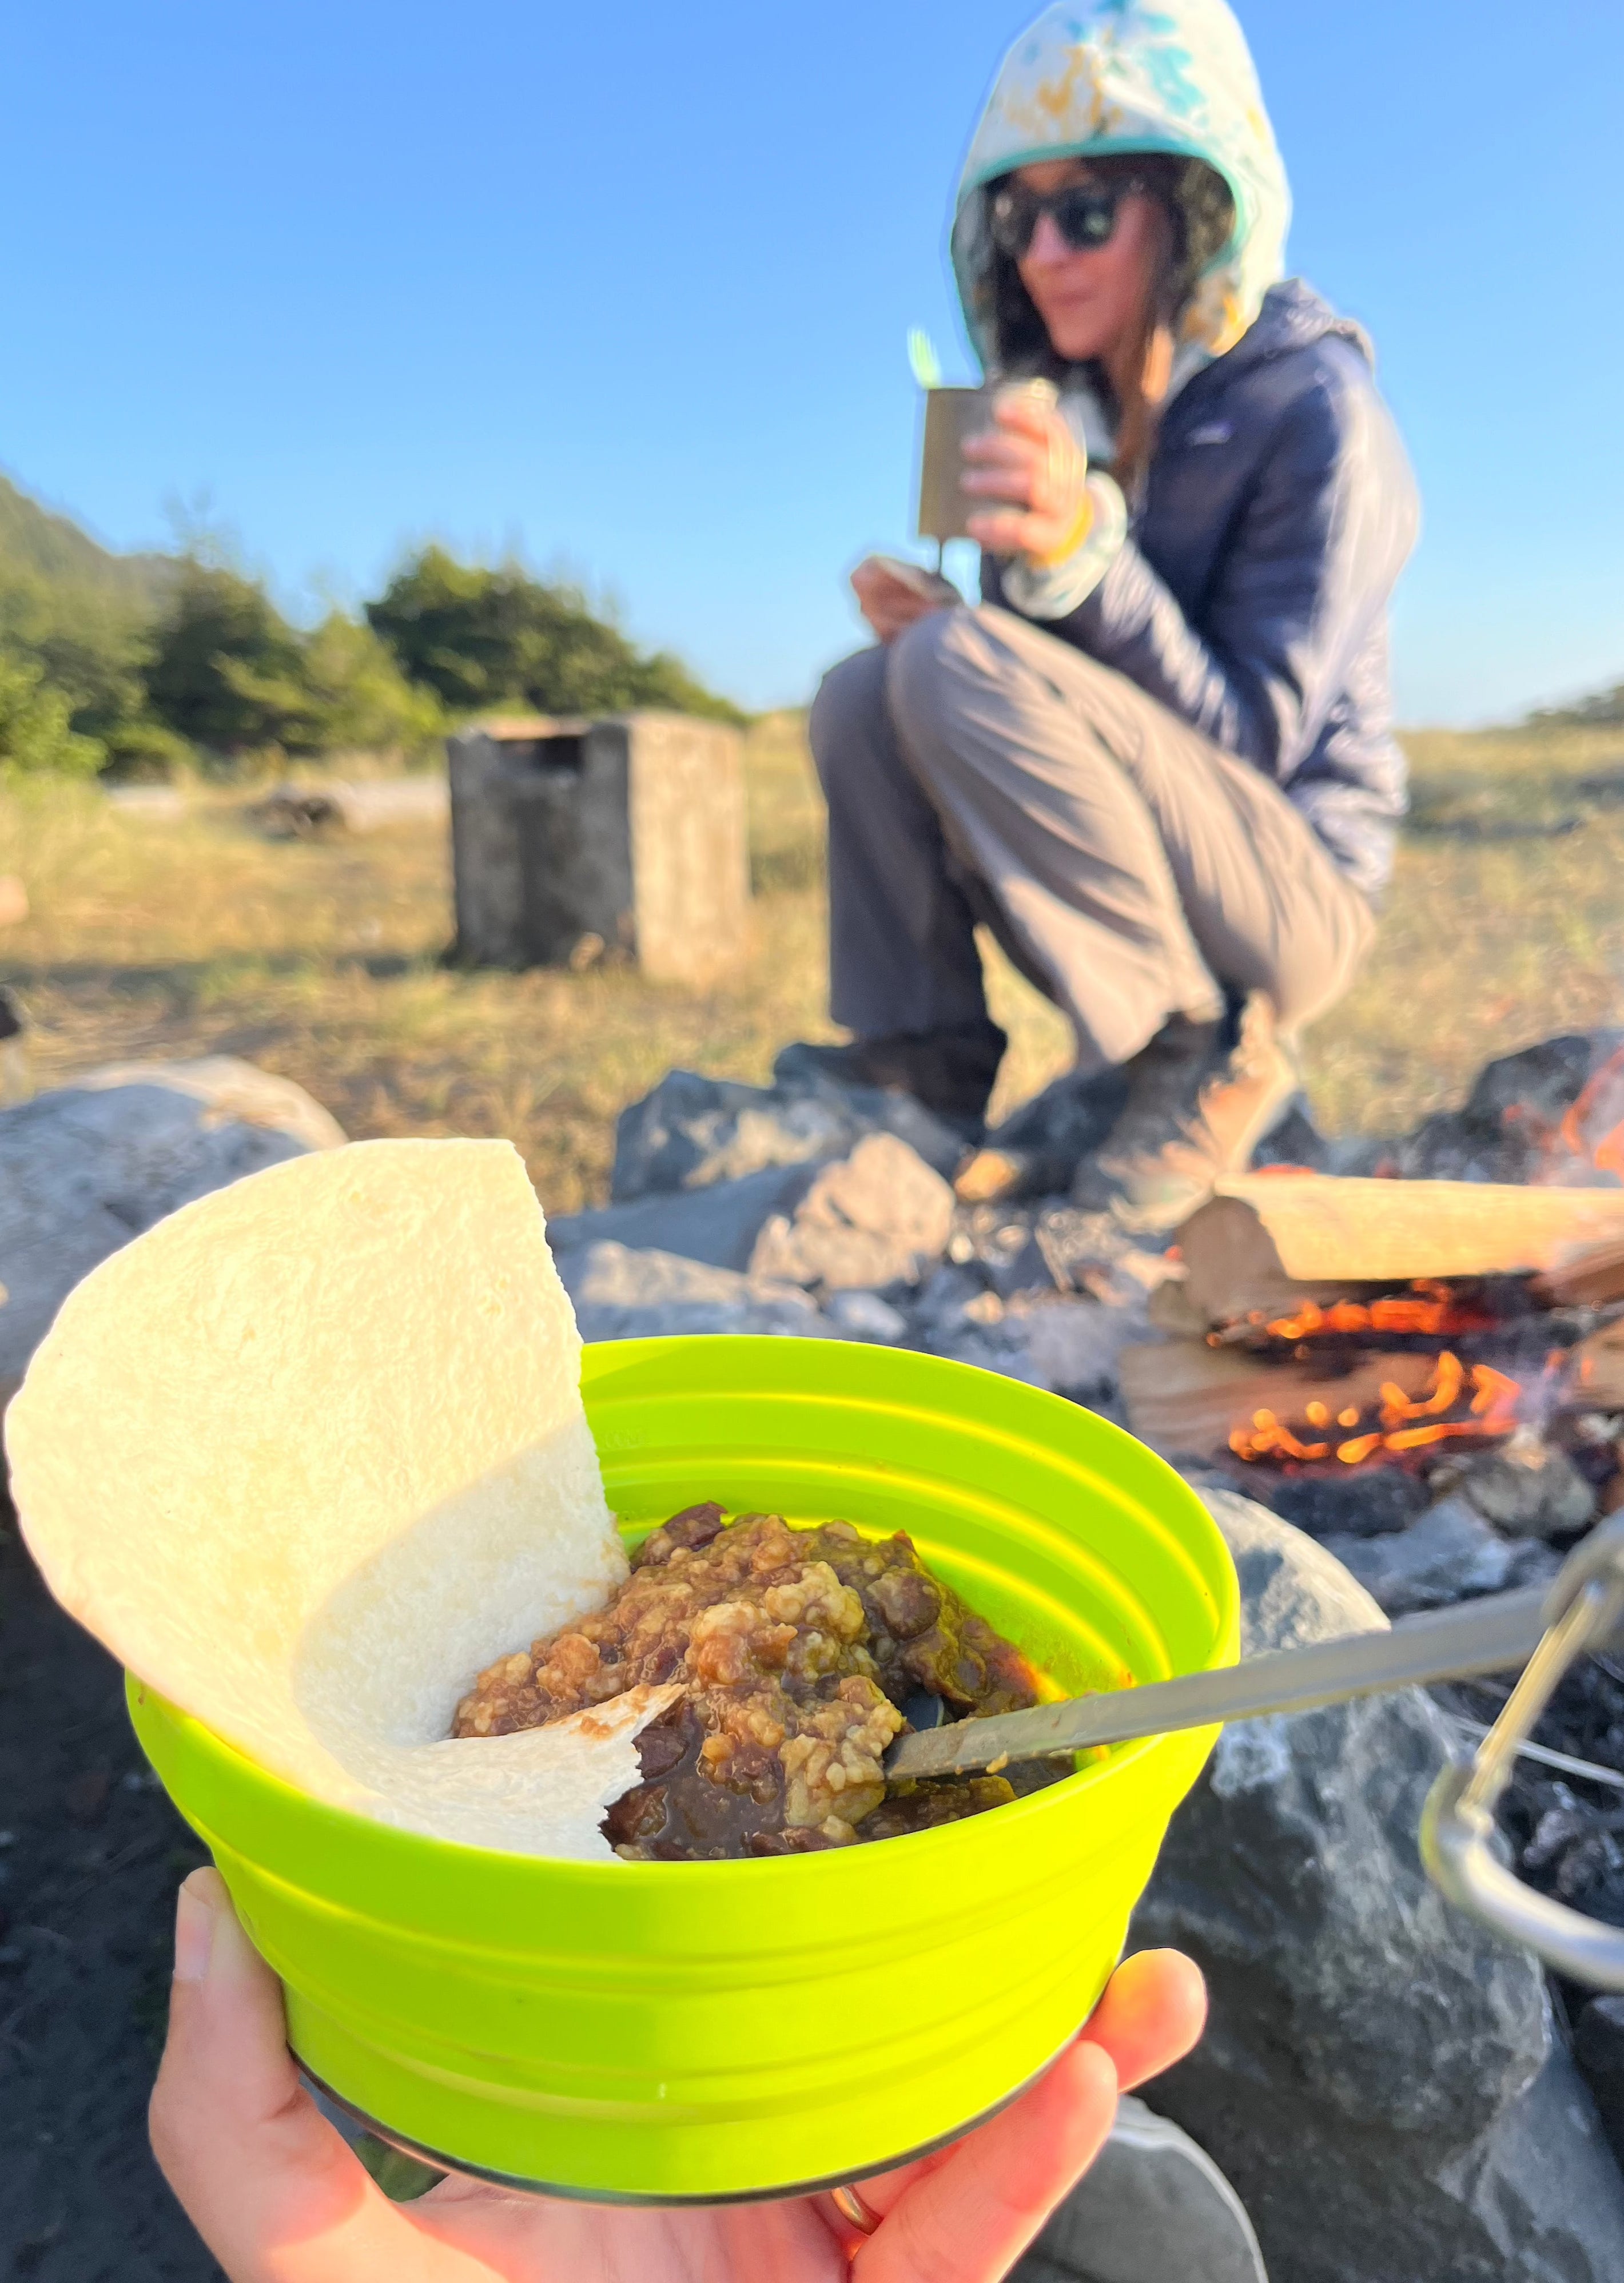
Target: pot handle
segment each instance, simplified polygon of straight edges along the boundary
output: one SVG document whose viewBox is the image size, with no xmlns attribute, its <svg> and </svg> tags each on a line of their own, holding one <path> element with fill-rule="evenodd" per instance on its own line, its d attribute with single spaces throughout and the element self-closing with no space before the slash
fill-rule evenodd
<svg viewBox="0 0 1624 2283">
<path fill-rule="evenodd" d="M 1535 1891 L 1511 1874 L 1495 1822 L 1495 1809 L 1510 1779 L 1519 1746 L 1527 1741 L 1560 1680 L 1578 1657 L 1612 1638 L 1624 1617 L 1624 1514 L 1599 1525 L 1569 1559 L 1553 1583 L 1544 1612 L 1547 1629 L 1493 1726 L 1472 1758 L 1454 1761 L 1436 1778 L 1423 1811 L 1419 1845 L 1427 1873 L 1447 1899 L 1496 1932 L 1534 1950 L 1548 1965 L 1575 1981 L 1600 1989 L 1624 1992 L 1624 1929 L 1607 1926 Z"/>
</svg>

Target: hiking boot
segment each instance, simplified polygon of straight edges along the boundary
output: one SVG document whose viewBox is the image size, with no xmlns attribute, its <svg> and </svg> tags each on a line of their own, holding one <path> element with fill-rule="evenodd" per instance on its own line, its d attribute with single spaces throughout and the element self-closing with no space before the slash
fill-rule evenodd
<svg viewBox="0 0 1624 2283">
<path fill-rule="evenodd" d="M 774 1063 L 774 1081 L 789 1084 L 809 1079 L 848 1088 L 867 1087 L 905 1094 L 972 1140 L 978 1139 L 1007 1037 L 998 1026 L 990 1021 L 918 1033 L 898 1033 L 837 1046 L 796 1042 L 782 1050 Z"/>
<path fill-rule="evenodd" d="M 1253 993 L 1241 1009 L 1235 1042 L 1225 1049 L 1223 1024 L 1173 1019 L 1128 1066 L 1129 1100 L 1094 1162 L 1080 1170 L 1074 1201 L 1094 1210 L 1108 1209 L 1122 1226 L 1138 1234 L 1167 1234 L 1209 1198 L 1221 1178 L 1246 1170 L 1254 1153 L 1298 1087 L 1297 1071 L 1275 1030 L 1272 1007 L 1263 993 Z"/>
</svg>

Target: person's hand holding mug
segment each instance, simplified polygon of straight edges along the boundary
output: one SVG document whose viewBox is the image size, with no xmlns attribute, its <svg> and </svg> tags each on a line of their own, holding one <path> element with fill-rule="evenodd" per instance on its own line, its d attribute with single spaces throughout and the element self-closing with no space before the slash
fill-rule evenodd
<svg viewBox="0 0 1624 2283">
<path fill-rule="evenodd" d="M 1011 384 L 994 395 L 992 429 L 965 440 L 962 488 L 966 494 L 1004 504 L 969 518 L 968 534 L 992 554 L 1045 565 L 1064 560 L 1085 537 L 1093 514 L 1087 487 L 1087 454 L 1060 411 L 1052 390 L 1028 384 Z"/>
<path fill-rule="evenodd" d="M 1085 2029 L 1006 2109 L 945 2149 L 860 2185 L 851 2217 L 829 2194 L 766 2203 L 672 2209 L 604 2207 L 521 2194 L 450 2177 L 410 2205 L 391 2203 L 302 2085 L 286 2045 L 281 1986 L 245 1936 L 218 1873 L 196 1871 L 181 1889 L 168 2038 L 150 2115 L 154 2151 L 171 2186 L 231 2283 L 998 2283 L 1097 2154 L 1110 2131 L 1118 2093 L 1170 2066 L 1193 2045 L 1203 2026 L 1206 1995 L 1196 1967 L 1175 1952 L 1143 1952 L 1121 1966 Z"/>
</svg>

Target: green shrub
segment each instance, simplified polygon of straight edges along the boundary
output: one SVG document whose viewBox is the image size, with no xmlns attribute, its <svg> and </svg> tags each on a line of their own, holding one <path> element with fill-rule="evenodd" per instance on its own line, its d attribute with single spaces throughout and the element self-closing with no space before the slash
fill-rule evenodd
<svg viewBox="0 0 1624 2283">
<path fill-rule="evenodd" d="M 423 758 L 445 734 L 447 721 L 434 690 L 411 682 L 401 672 L 392 651 L 369 626 L 335 610 L 311 633 L 303 648 L 303 671 L 308 707 L 307 726 L 288 741 L 290 750 L 321 752 L 348 750 L 394 753 L 410 760 Z"/>
<path fill-rule="evenodd" d="M 50 773 L 83 777 L 94 775 L 103 765 L 105 749 L 97 741 L 74 733 L 71 726 L 72 703 L 67 694 L 47 684 L 42 665 L 9 649 L 0 649 L 0 779 Z"/>
<path fill-rule="evenodd" d="M 643 655 L 614 627 L 594 614 L 578 588 L 538 580 L 515 564 L 497 569 L 460 564 L 442 548 L 430 545 L 403 565 L 381 598 L 367 605 L 367 618 L 412 682 L 432 690 L 448 710 L 464 714 L 510 705 L 561 715 L 596 715 L 641 707 L 664 707 L 742 724 L 747 717 L 727 701 L 707 690 L 670 654 Z"/>
<path fill-rule="evenodd" d="M 235 571 L 193 558 L 183 563 L 171 603 L 154 629 L 144 679 L 151 711 L 159 723 L 182 739 L 214 753 L 231 757 L 287 744 L 309 718 L 300 642 L 260 586 Z"/>
</svg>

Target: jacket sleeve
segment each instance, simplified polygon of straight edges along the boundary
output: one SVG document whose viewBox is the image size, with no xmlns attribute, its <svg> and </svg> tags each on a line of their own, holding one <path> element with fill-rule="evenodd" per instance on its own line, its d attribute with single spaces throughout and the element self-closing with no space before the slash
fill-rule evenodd
<svg viewBox="0 0 1624 2283">
<path fill-rule="evenodd" d="M 1199 630 L 1130 535 L 1094 589 L 1069 617 L 1042 621 L 1045 630 L 1119 671 L 1201 732 L 1284 784 L 1314 747 L 1356 659 L 1380 617 L 1416 534 L 1415 486 L 1394 426 L 1373 387 L 1322 368 L 1313 386 L 1285 406 L 1236 510 L 1212 575 Z M 1011 606 L 993 565 L 983 568 L 985 597 Z"/>
</svg>

